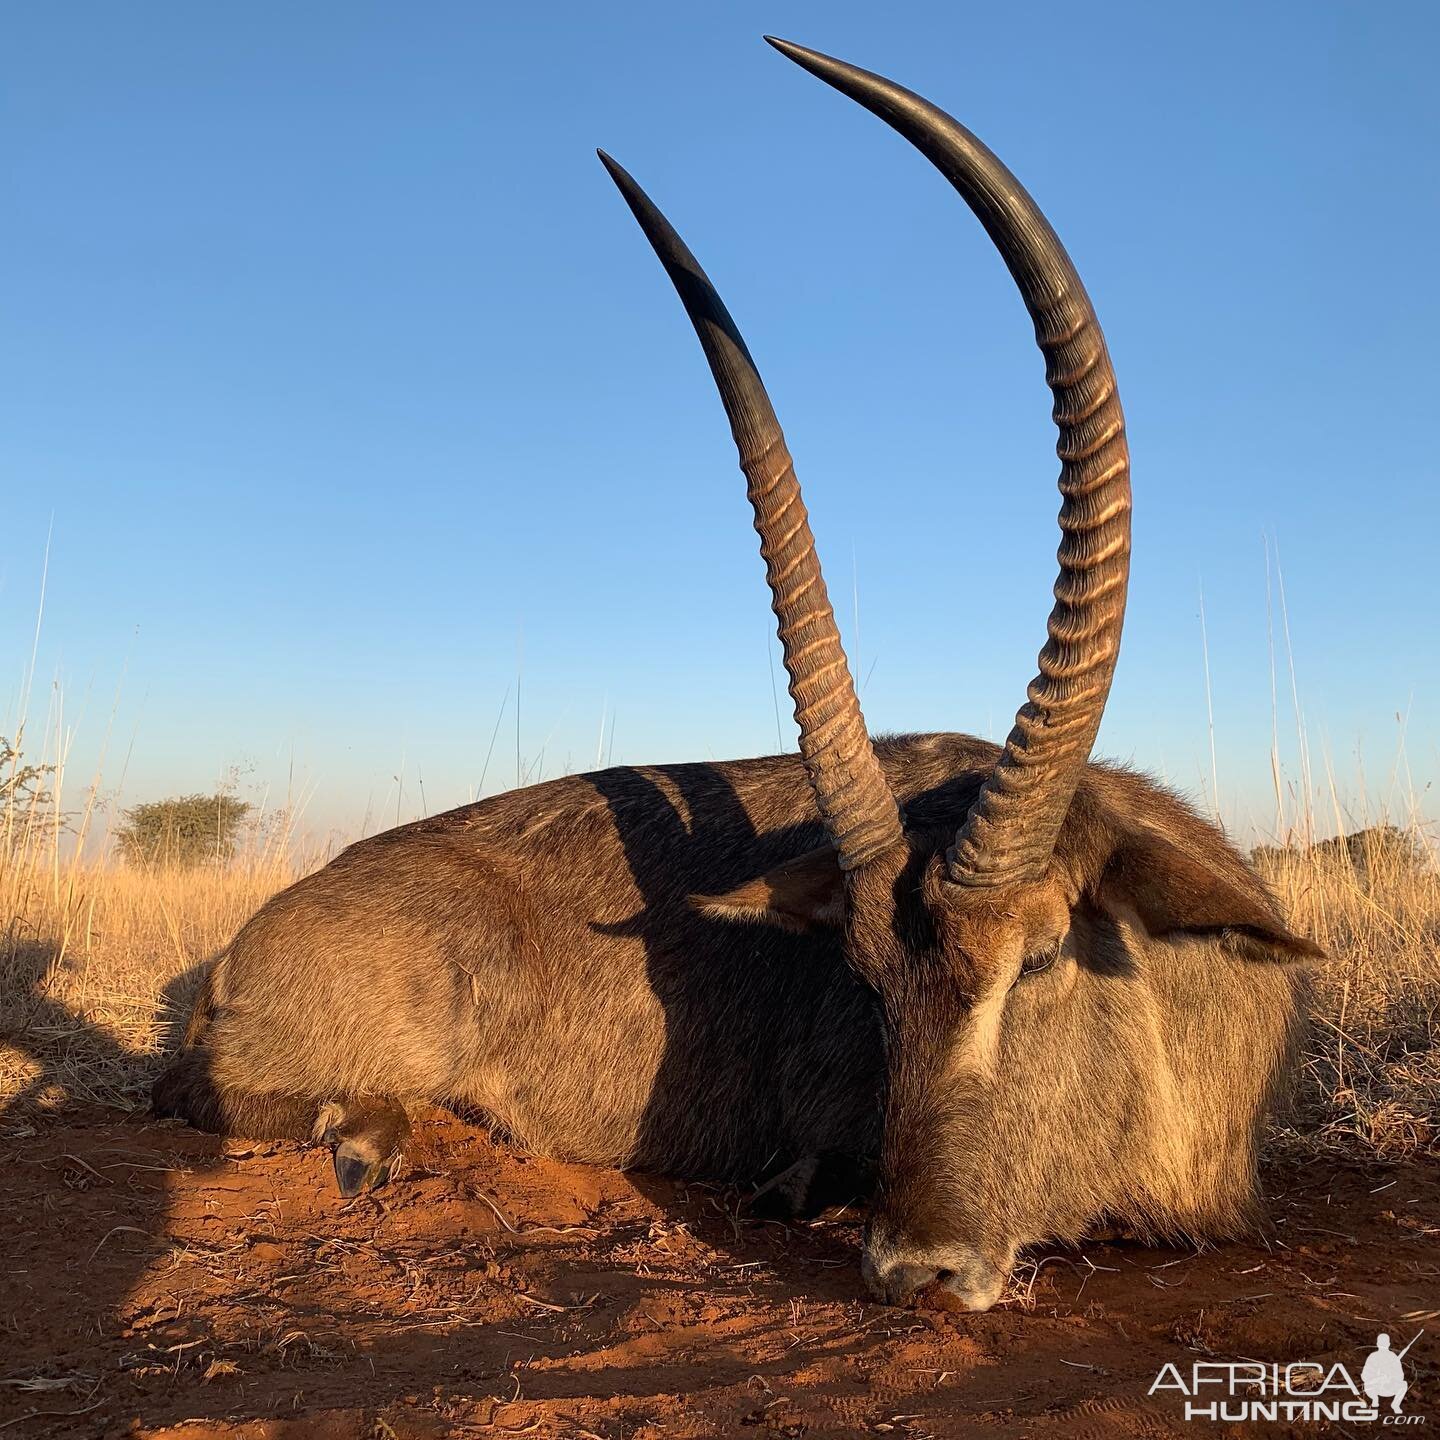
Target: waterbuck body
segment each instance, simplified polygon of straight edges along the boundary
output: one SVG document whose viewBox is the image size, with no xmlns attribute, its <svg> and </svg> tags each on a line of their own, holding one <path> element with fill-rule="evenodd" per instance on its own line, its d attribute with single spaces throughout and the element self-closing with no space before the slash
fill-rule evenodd
<svg viewBox="0 0 1440 1440">
<path fill-rule="evenodd" d="M 835 1169 L 875 1173 L 861 1267 L 874 1294 L 898 1302 L 936 1279 L 973 1309 L 995 1303 L 1021 1246 L 1051 1236 L 1073 1238 L 1104 1213 L 1151 1232 L 1226 1235 L 1254 1222 L 1257 1134 L 1300 1025 L 1300 964 L 1320 952 L 1286 929 L 1263 885 L 1217 830 L 1144 778 L 1089 763 L 1119 654 L 1130 554 L 1129 456 L 1114 369 L 1084 285 L 1042 212 L 998 158 L 953 118 L 888 80 L 783 41 L 778 50 L 882 119 L 927 156 L 984 224 L 1021 292 L 1046 364 L 1061 463 L 1059 572 L 1038 671 L 1002 748 L 951 734 L 871 742 L 839 636 L 793 464 L 754 359 L 706 273 L 647 195 L 612 159 L 601 157 L 677 290 L 719 389 L 745 473 L 800 735 L 799 757 L 608 771 L 516 792 L 363 842 L 265 906 L 216 966 L 191 1027 L 188 1050 L 156 1086 L 156 1108 L 217 1128 L 316 1136 L 333 1142 L 342 1190 L 374 1181 L 404 1138 L 406 1100 L 420 1097 L 476 1107 L 523 1142 L 551 1154 L 698 1176 L 768 1180 L 790 1201 L 816 1203 L 810 1183 Z"/>
<path fill-rule="evenodd" d="M 364 840 L 269 901 L 242 929 L 208 976 L 186 1053 L 159 1092 L 162 1106 L 190 1116 L 209 1104 L 220 1124 L 311 1135 L 318 1103 L 394 1095 L 475 1108 L 516 1139 L 548 1155 L 703 1177 L 746 1179 L 813 1150 L 873 1154 L 879 1142 L 880 1045 L 875 997 L 844 962 L 835 934 L 796 936 L 770 927 L 743 933 L 696 910 L 688 896 L 742 882 L 825 841 L 798 757 L 625 769 L 559 779 L 504 794 Z"/>
<path fill-rule="evenodd" d="M 157 1090 L 158 1108 L 225 1129 L 310 1136 L 324 1115 L 373 1098 L 439 1102 L 477 1111 L 525 1145 L 555 1157 L 751 1183 L 786 1174 L 801 1206 L 811 1175 L 863 1176 L 878 1163 L 887 1080 L 880 999 L 846 961 L 823 827 L 798 756 L 608 771 L 521 789 L 364 840 L 265 904 L 213 967 L 188 1048 Z M 968 1178 L 990 1175 L 988 1204 L 1005 1245 L 1078 1234 L 1101 1213 L 1157 1233 L 1230 1234 L 1254 1220 L 1254 1138 L 1296 1032 L 1298 972 L 1248 957 L 1249 933 L 1276 922 L 1263 886 L 1214 829 L 1141 776 L 1090 765 L 1057 852 L 1078 894 L 1066 957 L 1013 996 L 997 1020 L 984 1112 L 940 1160 Z M 994 762 L 997 747 L 965 736 L 932 735 L 878 740 L 875 752 L 913 827 L 952 830 Z M 1128 853 L 1190 862 L 1196 916 L 1220 890 L 1240 931 L 1155 938 L 1107 892 Z M 973 1076 L 956 1074 L 942 1103 L 973 1106 Z M 771 885 L 775 873 L 803 879 L 798 888 Z"/>
</svg>

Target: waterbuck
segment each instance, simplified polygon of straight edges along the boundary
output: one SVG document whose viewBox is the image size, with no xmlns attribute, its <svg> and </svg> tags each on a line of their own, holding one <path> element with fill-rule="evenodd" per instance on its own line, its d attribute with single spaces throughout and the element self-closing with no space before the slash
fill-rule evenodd
<svg viewBox="0 0 1440 1440">
<path fill-rule="evenodd" d="M 1143 776 L 1088 762 L 1118 654 L 1128 569 L 1130 496 L 1124 427 L 1111 364 L 1086 291 L 1041 211 L 993 154 L 953 119 L 891 82 L 785 42 L 772 45 L 875 113 L 923 151 L 975 211 L 1007 263 L 1034 320 L 1060 433 L 1060 575 L 1039 674 L 1003 748 L 962 735 L 867 736 L 784 438 L 745 343 L 699 265 L 635 182 L 601 156 L 670 275 L 700 338 L 733 428 L 761 541 L 800 733 L 800 754 L 722 763 L 612 769 L 514 791 L 362 841 L 264 905 L 210 971 L 180 1056 L 155 1087 L 155 1109 L 219 1131 L 328 1139 L 345 1194 L 383 1177 L 406 1132 L 405 1102 L 424 1098 L 476 1110 L 519 1142 L 556 1157 L 755 1183 L 802 1208 L 824 1202 L 827 1175 L 874 1175 L 862 1269 L 873 1293 L 897 1303 L 936 1279 L 976 1310 L 995 1303 L 1020 1247 L 1049 1237 L 1073 1239 L 1104 1215 L 1151 1234 L 1232 1235 L 1256 1222 L 1256 1136 L 1301 1024 L 1303 961 L 1319 952 L 1286 929 L 1265 887 L 1219 831 Z"/>
</svg>

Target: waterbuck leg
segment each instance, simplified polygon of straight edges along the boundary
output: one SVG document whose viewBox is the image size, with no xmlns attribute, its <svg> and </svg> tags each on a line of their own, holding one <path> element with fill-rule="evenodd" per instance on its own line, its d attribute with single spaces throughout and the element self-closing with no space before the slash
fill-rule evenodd
<svg viewBox="0 0 1440 1440">
<path fill-rule="evenodd" d="M 866 1202 L 873 1188 L 874 1180 L 872 1166 L 841 1151 L 827 1151 L 801 1157 L 763 1183 L 750 1199 L 751 1212 L 759 1218 L 813 1220 L 832 1207 Z"/>
<path fill-rule="evenodd" d="M 155 1118 L 181 1118 L 200 1130 L 226 1136 L 242 1136 L 255 1139 L 269 1138 L 312 1139 L 317 1101 L 301 1096 L 264 1092 L 250 1092 L 218 1085 L 211 1077 L 211 1056 L 203 1046 L 185 1050 L 154 1082 L 151 1103 Z"/>
<path fill-rule="evenodd" d="M 351 1198 L 388 1180 L 400 1158 L 401 1146 L 411 1131 L 405 1109 L 396 1099 L 364 1097 L 324 1105 L 315 1123 L 315 1138 L 333 1147 L 335 1177 L 342 1197 Z"/>
<path fill-rule="evenodd" d="M 874 1163 L 846 1151 L 826 1150 L 819 1155 L 816 1171 L 810 1184 L 801 1218 L 812 1219 L 832 1208 L 868 1204 L 875 1187 Z"/>
<path fill-rule="evenodd" d="M 760 1186 L 750 1198 L 750 1212 L 759 1218 L 772 1219 L 801 1218 L 805 1210 L 812 1182 L 819 1165 L 819 1156 L 811 1154 L 801 1157 L 772 1176 Z"/>
</svg>

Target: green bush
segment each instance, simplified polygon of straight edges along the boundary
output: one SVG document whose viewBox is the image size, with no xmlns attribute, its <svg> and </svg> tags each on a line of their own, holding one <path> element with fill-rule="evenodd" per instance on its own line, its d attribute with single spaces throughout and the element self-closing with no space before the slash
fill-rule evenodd
<svg viewBox="0 0 1440 1440">
<path fill-rule="evenodd" d="M 116 832 L 116 840 L 125 859 L 136 864 L 182 866 L 222 863 L 233 855 L 241 824 L 252 809 L 251 805 L 225 793 L 206 795 L 194 794 L 138 804 L 126 810 Z"/>
</svg>

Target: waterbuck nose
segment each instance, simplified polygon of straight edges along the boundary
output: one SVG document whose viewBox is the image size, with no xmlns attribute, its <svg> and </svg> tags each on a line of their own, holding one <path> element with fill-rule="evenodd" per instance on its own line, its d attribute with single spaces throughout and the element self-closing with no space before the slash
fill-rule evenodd
<svg viewBox="0 0 1440 1440">
<path fill-rule="evenodd" d="M 992 1307 L 1004 1292 L 1013 1260 L 1013 1253 L 1002 1262 L 987 1256 L 979 1247 L 963 1243 L 923 1246 L 890 1240 L 874 1233 L 866 1239 L 861 1260 L 862 1278 L 873 1297 L 885 1304 L 901 1306 L 930 1284 L 936 1281 L 970 1311 L 985 1311 Z"/>
<path fill-rule="evenodd" d="M 868 1247 L 862 1252 L 861 1267 L 863 1280 L 870 1294 L 881 1303 L 896 1306 L 903 1305 L 938 1277 L 941 1272 L 937 1267 L 923 1263 L 910 1263 L 900 1260 L 877 1263 Z"/>
</svg>

